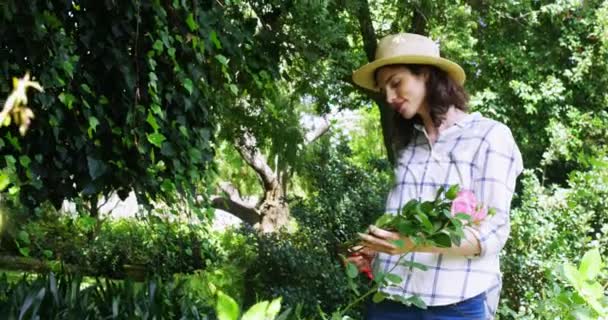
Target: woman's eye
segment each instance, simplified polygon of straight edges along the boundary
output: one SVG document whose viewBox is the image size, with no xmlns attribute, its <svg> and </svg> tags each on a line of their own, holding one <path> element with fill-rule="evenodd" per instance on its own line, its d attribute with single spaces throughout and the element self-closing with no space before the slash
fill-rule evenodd
<svg viewBox="0 0 608 320">
<path fill-rule="evenodd" d="M 393 82 L 392 82 L 391 86 L 393 87 L 397 87 L 400 83 L 402 81 L 398 80 Z"/>
</svg>

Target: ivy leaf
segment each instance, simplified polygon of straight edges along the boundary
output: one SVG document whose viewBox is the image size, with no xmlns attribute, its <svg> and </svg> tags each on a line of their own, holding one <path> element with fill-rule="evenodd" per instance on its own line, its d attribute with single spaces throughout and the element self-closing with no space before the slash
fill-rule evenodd
<svg viewBox="0 0 608 320">
<path fill-rule="evenodd" d="M 215 56 L 215 59 L 222 64 L 222 65 L 227 66 L 227 65 L 229 61 L 226 57 L 220 54 L 219 54 Z"/>
<path fill-rule="evenodd" d="M 221 43 L 218 38 L 217 34 L 215 30 L 214 30 L 210 32 L 210 38 L 214 45 L 215 45 L 216 49 L 220 49 L 222 48 Z"/>
<path fill-rule="evenodd" d="M 148 141 L 154 145 L 159 148 L 161 147 L 163 142 L 166 140 L 165 136 L 160 133 L 156 132 L 155 133 L 149 134 L 147 135 Z"/>
<path fill-rule="evenodd" d="M 60 94 L 59 94 L 58 98 L 70 111 L 73 107 L 73 104 L 75 100 L 75 98 L 72 94 L 66 93 L 62 93 Z"/>
<path fill-rule="evenodd" d="M 193 14 L 191 13 L 187 16 L 186 22 L 189 28 L 192 32 L 197 30 L 198 29 L 198 25 L 194 19 Z"/>
<path fill-rule="evenodd" d="M 156 118 L 151 114 L 153 113 L 148 113 L 148 115 L 146 119 L 146 122 L 150 124 L 155 132 L 156 131 L 157 131 L 159 127 L 157 123 Z"/>
<path fill-rule="evenodd" d="M 101 176 L 106 172 L 107 168 L 107 166 L 101 161 L 90 156 L 87 156 L 87 161 L 89 174 L 93 181 L 94 180 L 95 180 Z"/>
<path fill-rule="evenodd" d="M 186 78 L 183 83 L 184 88 L 187 90 L 190 95 L 192 94 L 193 90 L 193 84 L 191 80 L 192 79 Z"/>
</svg>

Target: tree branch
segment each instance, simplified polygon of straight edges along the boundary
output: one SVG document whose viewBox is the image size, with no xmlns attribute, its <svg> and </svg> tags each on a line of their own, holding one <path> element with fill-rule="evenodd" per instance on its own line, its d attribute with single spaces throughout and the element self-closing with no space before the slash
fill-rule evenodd
<svg viewBox="0 0 608 320">
<path fill-rule="evenodd" d="M 330 122 L 324 117 L 323 116 L 324 123 L 320 126 L 316 128 L 311 132 L 310 132 L 306 135 L 310 134 L 310 137 L 306 137 L 306 144 L 309 144 L 313 142 L 323 135 L 329 130 L 330 126 Z"/>
<path fill-rule="evenodd" d="M 278 182 L 276 175 L 268 164 L 266 160 L 257 147 L 255 138 L 250 132 L 246 132 L 237 138 L 235 145 L 237 150 L 244 160 L 251 166 L 261 179 L 265 190 L 267 191 L 273 189 Z"/>
<path fill-rule="evenodd" d="M 217 196 L 213 196 L 211 199 L 211 203 L 212 207 L 225 211 L 239 218 L 250 225 L 254 225 L 261 221 L 261 217 L 254 205 L 246 203 L 241 197 L 237 189 L 227 182 L 220 183 L 221 190 L 228 195 L 228 198 Z"/>
<path fill-rule="evenodd" d="M 395 158 L 392 146 L 393 117 L 394 111 L 389 107 L 386 104 L 383 97 L 379 93 L 362 88 L 354 84 L 350 78 L 344 80 L 352 85 L 371 99 L 376 102 L 380 110 L 381 121 L 383 137 L 385 147 L 389 161 L 393 164 L 395 163 Z M 373 27 L 371 14 L 368 0 L 360 0 L 359 6 L 356 13 L 355 13 L 360 26 L 360 30 L 364 45 L 364 50 L 368 59 L 370 62 L 374 60 L 377 43 L 377 37 Z"/>
<path fill-rule="evenodd" d="M 375 58 L 375 54 L 377 43 L 376 35 L 375 31 L 373 27 L 369 4 L 367 0 L 361 0 L 358 7 L 356 14 L 360 27 L 361 34 L 363 39 L 365 53 L 369 61 L 373 61 Z"/>
</svg>

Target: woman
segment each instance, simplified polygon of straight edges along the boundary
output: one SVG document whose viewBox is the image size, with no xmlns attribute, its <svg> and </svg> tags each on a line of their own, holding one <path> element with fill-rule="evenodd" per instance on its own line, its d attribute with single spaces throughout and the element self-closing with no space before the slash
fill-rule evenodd
<svg viewBox="0 0 608 320">
<path fill-rule="evenodd" d="M 429 308 L 423 309 L 387 300 L 377 304 L 370 303 L 367 314 L 368 320 L 413 319 L 493 319 L 501 287 L 501 276 L 499 266 L 499 254 L 509 236 L 509 209 L 517 177 L 523 169 L 521 155 L 508 127 L 498 122 L 484 117 L 478 113 L 467 114 L 467 95 L 463 88 L 465 73 L 458 64 L 440 57 L 438 46 L 429 38 L 414 34 L 397 34 L 385 37 L 378 44 L 376 59 L 353 73 L 353 81 L 362 87 L 382 93 L 388 104 L 395 112 L 395 124 L 393 144 L 396 157 L 395 184 L 387 199 L 387 212 L 396 212 L 411 199 L 432 200 L 440 187 L 458 184 L 461 188 L 473 191 L 480 203 L 496 210 L 496 214 L 465 230 L 466 240 L 452 248 L 415 247 L 409 239 L 404 239 L 406 246 L 399 248 L 391 242 L 401 237 L 398 233 L 371 226 L 367 234 L 362 234 L 363 254 L 349 259 L 363 269 L 373 259 L 374 270 L 399 274 L 403 280 L 399 285 L 381 288 L 385 293 L 407 297 L 415 295 L 422 299 Z M 394 265 L 403 253 L 405 260 L 428 266 L 427 271 Z"/>
</svg>

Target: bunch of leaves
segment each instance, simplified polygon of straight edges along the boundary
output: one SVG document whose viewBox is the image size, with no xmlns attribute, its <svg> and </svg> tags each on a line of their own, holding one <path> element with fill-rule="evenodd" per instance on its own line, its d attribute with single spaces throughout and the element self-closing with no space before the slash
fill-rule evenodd
<svg viewBox="0 0 608 320">
<path fill-rule="evenodd" d="M 591 166 L 588 170 L 571 172 L 570 176 L 565 187 L 553 185 L 544 186 L 532 170 L 525 171 L 520 199 L 520 206 L 511 211 L 511 235 L 501 256 L 503 276 L 502 302 L 499 311 L 501 317 L 520 319 L 537 319 L 542 318 L 547 309 L 546 304 L 546 296 L 556 296 L 555 291 L 563 291 L 552 274 L 561 265 L 569 261 L 575 261 L 580 257 L 580 253 L 595 247 L 599 248 L 602 255 L 608 254 L 606 250 L 608 243 L 608 219 L 605 214 L 608 194 L 608 165 L 605 158 L 589 158 L 586 162 Z"/>
<path fill-rule="evenodd" d="M 163 318 L 182 319 L 208 319 L 208 314 L 212 314 L 212 306 L 195 300 L 188 299 L 184 291 L 186 280 L 182 279 L 164 281 L 160 279 L 152 279 L 142 283 L 136 283 L 130 280 L 122 281 L 113 281 L 104 279 L 86 280 L 80 276 L 63 274 L 57 275 L 52 273 L 32 278 L 25 276 L 16 282 L 9 281 L 4 273 L 0 279 L 0 310 L 7 319 L 96 319 L 104 318 L 123 319 L 159 319 Z"/>
<path fill-rule="evenodd" d="M 451 247 L 452 244 L 460 245 L 462 238 L 465 237 L 463 228 L 471 223 L 472 219 L 470 215 L 466 213 L 456 213 L 454 216 L 451 211 L 452 206 L 452 202 L 457 196 L 460 189 L 460 185 L 453 185 L 446 190 L 443 186 L 439 188 L 433 201 L 421 201 L 417 199 L 412 199 L 401 208 L 397 214 L 387 213 L 378 218 L 375 223 L 379 228 L 396 231 L 402 236 L 407 237 L 412 241 L 414 246 L 431 246 L 445 248 Z M 401 240 L 396 240 L 396 245 L 403 248 L 406 244 Z"/>
<path fill-rule="evenodd" d="M 28 217 L 8 230 L 4 237 L 3 253 L 30 257 L 50 261 L 60 261 L 67 264 L 81 266 L 93 274 L 120 277 L 125 276 L 125 266 L 133 266 L 144 269 L 147 274 L 167 277 L 177 273 L 190 273 L 220 259 L 218 245 L 203 224 L 187 224 L 150 215 L 140 220 L 131 218 L 99 221 L 89 216 L 69 216 L 55 212 L 50 207 L 48 211 L 40 210 L 39 217 Z"/>
<path fill-rule="evenodd" d="M 470 214 L 462 213 L 451 214 L 452 202 L 457 196 L 460 189 L 460 185 L 453 185 L 448 188 L 440 187 L 433 201 L 422 201 L 414 198 L 401 208 L 397 214 L 387 213 L 381 216 L 376 220 L 375 225 L 380 228 L 398 232 L 400 236 L 409 238 L 414 246 L 450 247 L 454 244 L 459 245 L 465 236 L 463 228 L 472 222 Z M 403 281 L 401 276 L 391 272 L 400 265 L 425 271 L 429 268 L 419 263 L 403 260 L 406 255 L 401 255 L 393 267 L 386 272 L 376 271 L 371 280 L 371 288 L 363 294 L 359 293 L 354 285 L 349 285 L 354 288 L 358 297 L 345 307 L 336 311 L 332 315 L 332 319 L 340 319 L 351 308 L 373 294 L 372 301 L 377 304 L 388 297 L 407 305 L 415 305 L 421 308 L 426 308 L 425 303 L 416 295 L 406 298 L 400 295 L 390 295 L 378 289 L 398 285 Z M 346 272 L 350 280 L 358 278 L 358 269 L 352 262 L 346 262 Z M 400 249 L 406 249 L 405 240 L 399 239 L 391 242 Z M 344 246 L 348 253 L 353 253 L 349 250 L 361 240 L 355 239 Z M 342 256 L 345 262 L 346 258 Z"/>
<path fill-rule="evenodd" d="M 260 301 L 252 306 L 241 315 L 240 309 L 237 303 L 229 296 L 220 291 L 219 291 L 217 296 L 216 311 L 218 320 L 286 320 L 292 309 L 287 309 L 279 315 L 281 307 L 281 298 L 276 298 L 271 301 Z"/>
<path fill-rule="evenodd" d="M 245 25 L 234 26 L 237 32 L 230 32 L 232 24 L 224 24 L 222 7 L 213 3 L 154 2 L 45 3 L 6 1 L 0 9 L 0 15 L 6 23 L 0 29 L 0 34 L 4 40 L 0 50 L 3 62 L 0 72 L 5 79 L 26 69 L 36 75 L 45 92 L 35 96 L 30 105 L 36 116 L 27 136 L 16 140 L 16 128 L 2 128 L 0 135 L 0 154 L 30 159 L 19 166 L 14 184 L 26 190 L 20 194 L 22 202 L 31 207 L 49 199 L 58 207 L 64 199 L 80 196 L 93 199 L 117 191 L 123 199 L 134 188 L 141 204 L 154 200 L 172 200 L 177 191 L 192 202 L 213 156 L 213 106 L 229 101 L 231 96 L 224 88 L 229 53 L 252 34 Z M 221 44 L 231 43 L 232 34 L 236 46 L 231 49 Z M 21 28 L 6 27 L 9 24 L 18 24 L 27 21 Z M 0 91 L 7 92 L 8 87 L 3 81 Z"/>
<path fill-rule="evenodd" d="M 545 296 L 538 310 L 539 318 L 546 319 L 588 320 L 595 319 L 604 319 L 608 314 L 608 297 L 605 293 L 605 287 L 600 283 L 606 280 L 605 273 L 601 272 L 605 265 L 602 261 L 600 253 L 596 247 L 587 251 L 583 256 L 578 267 L 576 267 L 569 262 L 565 262 L 560 265 L 556 265 L 553 272 L 551 272 L 552 286 L 551 290 L 547 291 Z"/>
<path fill-rule="evenodd" d="M 283 298 L 285 306 L 298 309 L 296 315 L 306 318 L 315 318 L 318 314 L 318 310 L 334 310 L 354 297 L 348 285 L 348 280 L 343 271 L 341 261 L 332 254 L 332 248 L 328 248 L 322 241 L 321 234 L 307 228 L 294 233 L 280 232 L 273 234 L 260 234 L 255 242 L 258 257 L 251 265 L 247 272 L 245 305 L 251 304 L 260 299 L 271 299 L 279 296 Z"/>
</svg>

